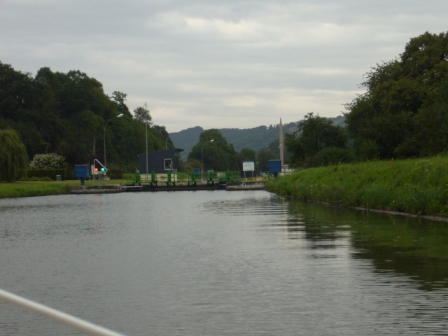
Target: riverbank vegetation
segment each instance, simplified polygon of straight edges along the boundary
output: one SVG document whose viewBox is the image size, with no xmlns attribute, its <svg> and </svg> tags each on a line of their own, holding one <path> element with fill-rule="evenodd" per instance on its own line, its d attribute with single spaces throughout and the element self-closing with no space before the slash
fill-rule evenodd
<svg viewBox="0 0 448 336">
<path fill-rule="evenodd" d="M 68 186 L 66 183 L 56 182 L 41 181 L 25 182 L 20 181 L 12 183 L 0 183 L 0 198 L 8 198 L 25 197 L 38 196 L 55 195 L 64 194 L 68 193 Z"/>
<path fill-rule="evenodd" d="M 0 198 L 8 198 L 27 197 L 40 196 L 69 194 L 69 188 L 73 186 L 80 186 L 80 180 L 68 180 L 66 181 L 18 181 L 11 183 L 0 183 Z M 117 184 L 124 183 L 127 181 L 121 180 L 110 180 L 108 181 L 102 181 L 103 184 Z M 99 181 L 95 180 L 88 180 L 84 182 L 86 186 L 97 185 Z"/>
<path fill-rule="evenodd" d="M 328 203 L 341 206 L 360 207 L 425 215 L 435 215 L 448 216 L 448 156 L 444 155 L 430 158 L 411 159 L 407 160 L 375 161 L 349 164 L 341 164 L 324 167 L 303 169 L 292 174 L 269 181 L 266 186 L 269 191 L 298 200 Z"/>
</svg>

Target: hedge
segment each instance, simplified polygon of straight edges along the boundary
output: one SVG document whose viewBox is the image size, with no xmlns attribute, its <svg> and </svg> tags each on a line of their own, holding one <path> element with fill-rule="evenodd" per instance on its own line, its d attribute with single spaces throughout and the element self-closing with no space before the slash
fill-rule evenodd
<svg viewBox="0 0 448 336">
<path fill-rule="evenodd" d="M 53 179 L 51 180 L 56 180 L 56 175 L 61 175 L 61 180 L 66 180 L 67 176 L 67 169 L 63 168 L 58 168 L 60 169 L 29 169 L 27 174 L 29 179 L 30 178 L 40 178 L 47 177 Z"/>
</svg>

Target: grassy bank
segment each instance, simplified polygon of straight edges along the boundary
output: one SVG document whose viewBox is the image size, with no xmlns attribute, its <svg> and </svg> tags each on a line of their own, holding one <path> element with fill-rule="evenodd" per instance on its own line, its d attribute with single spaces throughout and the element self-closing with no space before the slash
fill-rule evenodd
<svg viewBox="0 0 448 336">
<path fill-rule="evenodd" d="M 304 201 L 324 202 L 336 205 L 349 206 L 356 206 L 377 209 L 403 212 L 415 214 L 448 216 L 448 156 L 439 156 L 431 158 L 397 161 L 383 161 L 348 164 L 317 168 L 304 169 L 291 175 L 272 180 L 267 185 L 267 189 L 278 194 Z"/>
<path fill-rule="evenodd" d="M 69 192 L 69 186 L 80 186 L 80 180 L 69 180 L 60 182 L 52 181 L 20 181 L 12 183 L 0 183 L 0 198 L 5 198 L 26 197 L 37 196 L 54 195 L 65 194 Z M 125 182 L 121 180 L 114 180 L 110 181 L 104 181 L 103 184 L 119 184 Z M 85 182 L 86 186 L 97 184 L 99 182 L 90 180 Z"/>
</svg>

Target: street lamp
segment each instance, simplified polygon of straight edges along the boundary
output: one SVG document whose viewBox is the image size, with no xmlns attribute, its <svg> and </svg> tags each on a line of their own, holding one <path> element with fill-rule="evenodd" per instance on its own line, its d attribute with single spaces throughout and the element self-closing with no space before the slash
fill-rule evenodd
<svg viewBox="0 0 448 336">
<path fill-rule="evenodd" d="M 202 145 L 201 154 L 202 152 L 201 157 L 202 166 L 201 171 L 201 182 L 203 179 L 203 168 L 204 170 L 203 163 L 203 150 L 205 143 Z M 210 143 L 214 141 L 214 139 L 212 139 L 209 141 Z"/>
<path fill-rule="evenodd" d="M 107 169 L 106 152 L 106 141 L 105 137 L 106 125 L 112 120 L 116 118 L 119 118 L 123 116 L 123 114 L 119 114 L 119 115 L 110 119 L 105 123 L 104 128 L 103 136 L 104 144 L 104 165 L 106 168 Z"/>
<path fill-rule="evenodd" d="M 147 183 L 149 181 L 148 176 L 148 171 L 149 167 L 148 160 L 148 123 L 150 122 L 146 121 L 145 123 L 146 135 L 146 167 L 146 179 Z M 146 103 L 145 106 L 146 108 Z"/>
<path fill-rule="evenodd" d="M 169 134 L 166 139 L 165 143 L 166 147 L 165 145 L 167 151 L 167 142 L 169 138 Z"/>
</svg>

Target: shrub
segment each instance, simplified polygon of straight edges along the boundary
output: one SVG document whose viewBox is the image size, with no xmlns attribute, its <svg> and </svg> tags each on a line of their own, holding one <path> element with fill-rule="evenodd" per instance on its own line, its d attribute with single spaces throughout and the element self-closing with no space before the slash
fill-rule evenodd
<svg viewBox="0 0 448 336">
<path fill-rule="evenodd" d="M 364 140 L 360 145 L 357 150 L 357 155 L 359 160 L 362 161 L 375 160 L 379 158 L 380 154 L 379 147 L 375 141 L 371 140 Z"/>
<path fill-rule="evenodd" d="M 47 182 L 52 181 L 54 180 L 49 177 L 34 177 L 30 178 L 21 178 L 20 181 L 30 181 Z"/>
<path fill-rule="evenodd" d="M 64 167 L 59 169 L 32 169 L 28 170 L 28 176 L 30 179 L 37 178 L 48 178 L 51 180 L 55 180 L 57 175 L 61 175 L 61 180 L 66 180 L 67 175 L 67 171 Z"/>
<path fill-rule="evenodd" d="M 38 154 L 34 155 L 33 159 L 30 164 L 30 169 L 54 169 L 63 168 L 64 166 L 65 158 L 55 153 L 49 153 L 47 154 Z"/>
<path fill-rule="evenodd" d="M 337 164 L 342 163 L 349 163 L 355 161 L 355 156 L 354 151 L 348 148 L 330 147 L 323 149 L 316 154 L 313 159 L 313 164 L 316 166 L 325 166 Z"/>
<path fill-rule="evenodd" d="M 111 167 L 111 168 L 107 170 L 107 175 L 112 179 L 122 179 L 123 175 L 123 170 L 117 167 Z"/>
</svg>

